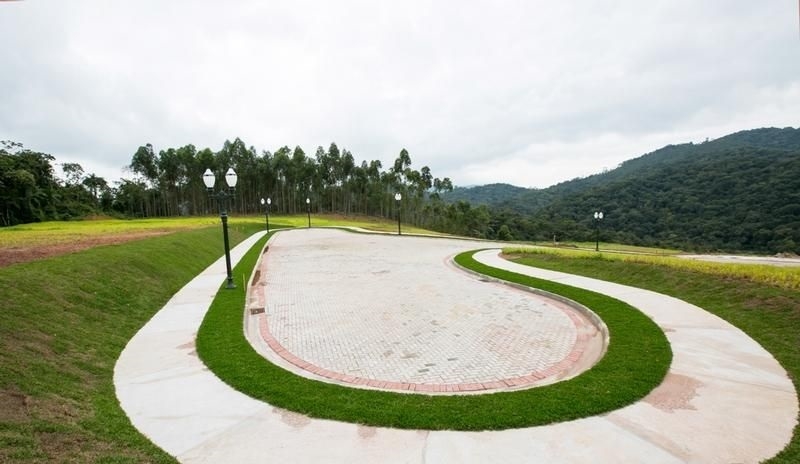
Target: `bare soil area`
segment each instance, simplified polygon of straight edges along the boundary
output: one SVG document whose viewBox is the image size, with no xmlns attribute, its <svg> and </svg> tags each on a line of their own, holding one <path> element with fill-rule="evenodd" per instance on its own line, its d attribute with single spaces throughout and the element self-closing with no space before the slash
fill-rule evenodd
<svg viewBox="0 0 800 464">
<path fill-rule="evenodd" d="M 0 268 L 15 264 L 50 258 L 56 256 L 72 253 L 99 246 L 118 244 L 172 233 L 178 230 L 165 230 L 155 231 L 145 231 L 77 239 L 69 243 L 39 244 L 29 246 L 0 248 Z"/>
</svg>

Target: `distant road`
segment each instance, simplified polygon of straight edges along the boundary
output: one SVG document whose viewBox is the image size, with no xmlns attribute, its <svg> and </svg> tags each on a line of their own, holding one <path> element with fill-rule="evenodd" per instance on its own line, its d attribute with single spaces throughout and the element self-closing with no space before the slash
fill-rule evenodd
<svg viewBox="0 0 800 464">
<path fill-rule="evenodd" d="M 763 264 L 782 267 L 791 266 L 800 266 L 800 258 L 787 258 L 771 257 L 749 256 L 725 255 L 703 255 L 699 254 L 687 255 L 675 255 L 680 258 L 725 263 L 752 264 Z"/>
</svg>

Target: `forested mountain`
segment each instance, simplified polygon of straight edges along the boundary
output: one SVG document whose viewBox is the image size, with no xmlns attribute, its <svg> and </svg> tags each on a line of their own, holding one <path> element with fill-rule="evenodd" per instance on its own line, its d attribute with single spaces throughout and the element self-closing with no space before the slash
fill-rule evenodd
<svg viewBox="0 0 800 464">
<path fill-rule="evenodd" d="M 448 202 L 466 201 L 474 205 L 488 205 L 493 206 L 502 205 L 503 203 L 520 201 L 520 197 L 528 192 L 528 189 L 504 183 L 497 183 L 471 187 L 456 187 L 444 196 Z"/>
<path fill-rule="evenodd" d="M 327 150 L 320 147 L 310 157 L 299 147 L 258 152 L 238 138 L 225 142 L 220 150 L 198 149 L 191 145 L 157 151 L 147 143 L 134 151 L 129 167 L 134 177 L 111 184 L 72 163 L 62 163 L 66 180 L 53 175 L 54 156 L 24 149 L 20 144 L 4 141 L 0 147 L 0 225 L 55 219 L 68 219 L 98 213 L 129 217 L 169 216 L 212 213 L 217 210 L 201 180 L 206 167 L 217 173 L 218 187 L 222 187 L 222 174 L 231 166 L 240 176 L 230 213 L 234 214 L 264 213 L 259 199 L 270 196 L 274 213 L 303 213 L 310 197 L 312 211 L 368 215 L 395 218 L 400 205 L 402 221 L 440 231 L 490 239 L 545 240 L 593 240 L 598 224 L 603 241 L 704 250 L 800 253 L 800 128 L 747 130 L 699 144 L 670 145 L 624 163 L 610 171 L 540 189 L 526 189 L 503 184 L 453 190 L 449 178 L 435 178 L 427 166 L 413 170 L 410 154 L 404 149 L 386 170 L 378 160 L 357 162 L 352 153 L 332 143 Z M 605 217 L 599 224 L 593 222 L 593 211 L 603 211 Z M 402 193 L 402 203 L 394 201 L 395 193 Z"/>
<path fill-rule="evenodd" d="M 635 244 L 668 246 L 686 249 L 770 252 L 800 252 L 800 128 L 769 129 L 743 131 L 699 144 L 671 145 L 623 163 L 616 169 L 589 177 L 565 182 L 541 190 L 505 188 L 509 196 L 487 195 L 483 192 L 499 192 L 495 186 L 456 189 L 461 199 L 489 204 L 491 230 L 497 230 L 505 224 L 515 239 L 551 239 L 554 235 L 562 239 L 591 240 L 594 235 L 593 211 L 604 211 L 604 218 L 600 224 L 602 240 Z"/>
</svg>

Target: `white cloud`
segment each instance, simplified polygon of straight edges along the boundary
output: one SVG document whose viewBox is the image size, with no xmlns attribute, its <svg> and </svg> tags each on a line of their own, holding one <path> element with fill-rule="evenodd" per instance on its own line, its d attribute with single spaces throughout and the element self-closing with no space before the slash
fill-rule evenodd
<svg viewBox="0 0 800 464">
<path fill-rule="evenodd" d="M 138 146 L 149 142 L 159 149 L 187 144 L 218 149 L 226 138 L 241 137 L 250 145 L 269 150 L 298 143 L 309 153 L 334 141 L 361 159 L 381 159 L 386 166 L 403 147 L 409 149 L 415 166 L 429 165 L 437 177 L 450 176 L 457 185 L 502 182 L 539 187 L 596 172 L 669 143 L 697 141 L 747 128 L 797 125 L 796 108 L 800 107 L 800 68 L 796 5 L 787 2 L 713 1 L 699 3 L 686 0 L 644 2 L 599 0 L 591 2 L 323 2 L 194 1 L 156 2 L 37 1 L 0 3 L 0 61 L 5 65 L 0 77 L 0 139 L 12 139 L 56 156 L 59 162 L 78 161 L 89 171 L 115 180 Z"/>
</svg>

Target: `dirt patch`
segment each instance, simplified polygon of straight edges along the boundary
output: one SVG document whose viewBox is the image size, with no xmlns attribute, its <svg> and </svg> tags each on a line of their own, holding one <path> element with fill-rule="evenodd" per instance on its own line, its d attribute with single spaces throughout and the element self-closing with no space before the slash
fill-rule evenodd
<svg viewBox="0 0 800 464">
<path fill-rule="evenodd" d="M 296 429 L 302 428 L 310 424 L 311 421 L 310 417 L 291 411 L 283 409 L 277 408 L 273 408 L 272 412 L 274 413 L 280 414 L 282 421 L 286 424 Z"/>
<path fill-rule="evenodd" d="M 62 424 L 77 424 L 83 419 L 91 415 L 92 412 L 89 407 L 70 399 L 51 395 L 43 398 L 32 398 L 30 408 L 31 414 L 39 420 Z"/>
<path fill-rule="evenodd" d="M 80 429 L 74 429 L 69 432 L 36 432 L 36 440 L 42 453 L 47 457 L 47 462 L 154 462 L 151 458 L 140 453 L 135 448 L 123 449 L 115 444 L 109 443 L 101 438 Z"/>
<path fill-rule="evenodd" d="M 662 384 L 645 397 L 644 401 L 661 410 L 669 413 L 679 410 L 695 410 L 696 408 L 691 404 L 691 400 L 697 395 L 697 389 L 703 385 L 702 382 L 687 376 L 672 373 L 668 373 Z"/>
<path fill-rule="evenodd" d="M 38 443 L 42 451 L 50 460 L 66 462 L 68 460 L 73 460 L 76 462 L 81 458 L 86 459 L 87 449 L 95 445 L 91 437 L 84 433 L 44 432 L 36 433 Z"/>
<path fill-rule="evenodd" d="M 83 417 L 89 414 L 88 408 L 72 400 L 55 396 L 47 397 L 33 397 L 13 388 L 0 390 L 0 422 L 18 423 L 29 421 L 34 418 L 38 420 L 51 421 L 59 423 L 76 423 Z"/>
<path fill-rule="evenodd" d="M 8 390 L 0 390 L 0 423 L 5 422 L 21 422 L 28 419 L 29 414 L 28 409 L 30 402 L 30 397 L 18 391 Z"/>
<path fill-rule="evenodd" d="M 376 435 L 377 431 L 375 427 L 364 426 L 359 424 L 357 427 L 358 436 L 362 439 L 366 440 L 372 438 Z"/>
<path fill-rule="evenodd" d="M 145 231 L 77 239 L 69 243 L 41 244 L 19 247 L 0 248 L 0 267 L 5 267 L 10 265 L 44 259 L 80 251 L 100 246 L 117 244 L 154 237 L 176 232 L 177 230 L 162 231 Z"/>
</svg>

